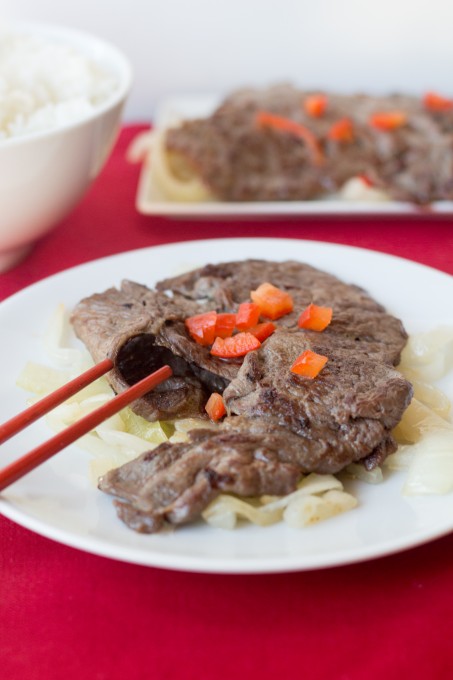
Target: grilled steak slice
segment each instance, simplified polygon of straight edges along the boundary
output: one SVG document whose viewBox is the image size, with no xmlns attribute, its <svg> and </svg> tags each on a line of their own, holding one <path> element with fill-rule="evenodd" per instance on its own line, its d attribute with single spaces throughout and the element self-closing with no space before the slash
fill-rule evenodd
<svg viewBox="0 0 453 680">
<path fill-rule="evenodd" d="M 304 471 L 337 472 L 351 462 L 365 459 L 385 441 L 395 449 L 390 431 L 399 421 L 411 398 L 411 390 L 407 382 L 397 371 L 383 363 L 372 359 L 359 351 L 354 352 L 337 345 L 335 337 L 313 332 L 281 331 L 273 334 L 259 352 L 252 352 L 247 355 L 236 379 L 228 386 L 223 395 L 229 414 L 266 419 L 301 436 L 299 464 Z M 297 357 L 307 349 L 328 357 L 328 362 L 320 375 L 314 380 L 291 373 L 289 368 Z"/>
<path fill-rule="evenodd" d="M 205 507 L 222 492 L 235 494 L 244 497 L 256 497 L 264 494 L 285 495 L 294 490 L 302 473 L 308 471 L 328 472 L 337 470 L 340 466 L 338 457 L 333 450 L 329 451 L 325 441 L 300 437 L 271 418 L 245 418 L 240 416 L 226 419 L 218 430 L 194 430 L 189 433 L 190 441 L 183 444 L 163 444 L 116 469 L 110 471 L 99 479 L 99 489 L 120 499 L 115 501 L 118 515 L 130 528 L 143 533 L 153 533 L 160 530 L 165 522 L 175 525 L 185 524 L 197 519 Z M 388 436 L 381 440 L 373 455 L 373 465 L 395 450 L 394 440 Z M 351 447 L 348 456 L 344 456 L 341 466 L 351 461 Z"/>
<path fill-rule="evenodd" d="M 121 498 L 117 505 L 119 515 L 132 529 L 147 533 L 158 531 L 165 520 L 173 524 L 187 523 L 197 518 L 208 503 L 221 492 L 229 492 L 244 496 L 253 496 L 266 493 L 284 495 L 294 490 L 301 473 L 299 466 L 290 461 L 292 450 L 295 454 L 300 446 L 298 437 L 279 429 L 267 433 L 265 440 L 261 434 L 250 434 L 246 425 L 244 429 L 237 427 L 230 431 L 192 430 L 188 444 L 163 444 L 151 452 L 145 453 L 135 460 L 109 472 L 100 479 L 99 486 L 101 490 Z"/>
<path fill-rule="evenodd" d="M 424 204 L 437 200 L 451 200 L 453 196 L 453 111 L 437 112 L 428 111 L 419 98 L 400 95 L 373 97 L 360 94 L 352 96 L 329 94 L 326 113 L 319 117 L 310 116 L 304 109 L 304 101 L 311 94 L 286 85 L 281 85 L 262 90 L 245 89 L 232 94 L 207 118 L 187 121 L 180 126 L 167 130 L 165 138 L 166 148 L 170 155 L 184 161 L 195 172 L 218 199 L 229 201 L 303 200 L 319 198 L 337 191 L 349 178 L 364 174 L 370 178 L 375 186 L 382 188 L 394 199 Z M 312 149 L 304 140 L 278 130 L 260 129 L 256 122 L 258 111 L 265 111 L 292 119 L 309 129 L 318 141 L 323 157 L 323 163 L 314 162 Z M 406 123 L 389 131 L 383 131 L 369 124 L 371 114 L 397 110 L 405 113 Z M 333 124 L 345 118 L 353 123 L 353 136 L 347 143 L 330 139 L 329 132 Z"/>
<path fill-rule="evenodd" d="M 246 260 L 239 262 L 230 262 L 207 266 L 176 277 L 158 282 L 156 287 L 160 292 L 169 291 L 190 301 L 198 301 L 208 308 L 224 311 L 235 311 L 251 290 L 255 289 L 265 280 L 290 293 L 294 301 L 294 311 L 277 321 L 280 328 L 296 328 L 300 312 L 310 303 L 333 307 L 334 313 L 332 324 L 323 332 L 335 337 L 337 343 L 341 343 L 355 352 L 359 345 L 369 354 L 378 355 L 385 361 L 395 365 L 399 362 L 400 354 L 407 340 L 407 335 L 400 321 L 385 312 L 383 307 L 358 286 L 347 284 L 332 275 L 303 263 L 293 261 L 277 262 L 257 260 Z"/>
<path fill-rule="evenodd" d="M 225 363 L 209 354 L 209 349 L 196 343 L 189 338 L 184 327 L 184 319 L 203 310 L 203 305 L 180 296 L 171 299 L 165 295 L 129 281 L 124 281 L 120 290 L 112 288 L 101 294 L 96 294 L 81 301 L 74 310 L 71 320 L 76 334 L 86 345 L 96 363 L 107 356 L 114 361 L 115 366 L 108 376 L 109 382 L 116 392 L 122 391 L 164 364 L 170 364 L 175 375 L 146 396 L 134 402 L 133 410 L 149 420 L 189 417 L 206 417 L 204 406 L 211 391 L 222 391 L 237 372 L 239 365 Z"/>
<path fill-rule="evenodd" d="M 240 364 L 221 360 L 211 355 L 208 348 L 195 343 L 187 334 L 184 324 L 186 317 L 208 310 L 235 311 L 251 291 L 267 280 L 292 294 L 296 310 L 279 321 L 279 327 L 296 328 L 299 313 L 309 302 L 334 307 L 334 321 L 324 333 L 335 338 L 337 344 L 356 352 L 359 346 L 371 356 L 379 357 L 385 362 L 396 364 L 407 337 L 400 321 L 390 315 L 364 291 L 356 286 L 346 284 L 329 274 L 297 262 L 269 262 L 258 259 L 207 266 L 184 275 L 157 283 L 157 291 L 129 281 L 124 281 L 119 291 L 113 288 L 85 299 L 78 304 L 72 316 L 72 323 L 77 334 L 87 346 L 96 362 L 108 356 L 114 360 L 115 367 L 108 377 L 113 389 L 119 392 L 167 362 L 173 368 L 174 377 L 134 404 L 134 410 L 149 420 L 194 416 L 205 417 L 204 405 L 211 391 L 221 392 L 236 377 Z"/>
<path fill-rule="evenodd" d="M 286 493 L 294 489 L 300 475 L 306 472 L 336 473 L 352 462 L 363 462 L 370 470 L 396 448 L 391 432 L 411 399 L 412 387 L 393 368 L 407 339 L 403 325 L 359 287 L 347 285 L 331 275 L 300 263 L 252 260 L 207 266 L 182 276 L 160 282 L 155 291 L 131 282 L 81 301 L 72 316 L 76 332 L 87 345 L 96 361 L 110 355 L 116 363 L 110 379 L 115 390 L 121 390 L 164 363 L 171 364 L 175 376 L 134 405 L 135 410 L 149 419 L 172 419 L 201 413 L 211 391 L 222 391 L 229 416 L 217 430 L 191 431 L 188 444 L 165 444 L 101 478 L 100 489 L 118 497 L 118 514 L 130 527 L 147 532 L 158 531 L 164 521 L 176 524 L 192 521 L 221 490 L 246 496 Z M 295 311 L 277 322 L 277 331 L 257 350 L 248 354 L 241 363 L 231 363 L 211 356 L 208 349 L 190 339 L 183 324 L 186 317 L 208 310 L 233 311 L 265 280 L 291 293 L 295 302 Z M 302 309 L 311 302 L 334 307 L 333 323 L 321 333 L 300 329 L 296 322 Z M 314 381 L 291 373 L 290 366 L 306 348 L 328 357 L 328 364 Z"/>
</svg>

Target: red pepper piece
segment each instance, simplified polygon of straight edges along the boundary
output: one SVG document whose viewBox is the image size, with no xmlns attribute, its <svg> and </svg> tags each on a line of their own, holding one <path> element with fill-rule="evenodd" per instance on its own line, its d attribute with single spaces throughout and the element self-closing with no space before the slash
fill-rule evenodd
<svg viewBox="0 0 453 680">
<path fill-rule="evenodd" d="M 315 95 L 310 95 L 305 98 L 303 105 L 306 112 L 310 116 L 318 118 L 323 116 L 325 112 L 327 107 L 328 99 L 326 95 L 319 94 Z"/>
<path fill-rule="evenodd" d="M 327 357 L 316 353 L 310 350 L 305 350 L 294 362 L 290 370 L 294 373 L 308 378 L 313 379 L 317 376 L 327 363 L 328 359 Z"/>
<path fill-rule="evenodd" d="M 289 134 L 304 141 L 309 149 L 311 154 L 313 163 L 320 166 L 324 160 L 321 148 L 318 140 L 314 133 L 305 126 L 291 119 L 264 111 L 259 111 L 256 116 L 256 124 L 261 129 L 272 129 Z"/>
<path fill-rule="evenodd" d="M 319 306 L 312 303 L 301 313 L 298 322 L 298 327 L 317 331 L 323 331 L 330 323 L 332 319 L 332 308 Z"/>
<path fill-rule="evenodd" d="M 253 335 L 247 332 L 241 332 L 233 336 L 223 339 L 219 337 L 215 339 L 214 343 L 210 351 L 212 355 L 227 359 L 245 356 L 249 352 L 253 350 L 258 349 L 261 345 L 260 341 Z"/>
<path fill-rule="evenodd" d="M 261 343 L 269 337 L 276 329 L 276 325 L 269 321 L 260 323 L 253 327 L 249 329 L 248 328 L 248 332 L 255 336 Z"/>
<path fill-rule="evenodd" d="M 360 174 L 357 176 L 367 188 L 371 188 L 374 187 L 374 183 L 367 174 Z"/>
<path fill-rule="evenodd" d="M 240 304 L 236 315 L 236 328 L 239 330 L 245 330 L 256 325 L 258 322 L 260 314 L 260 307 L 256 303 L 252 302 L 245 302 Z"/>
<path fill-rule="evenodd" d="M 293 301 L 291 295 L 285 291 L 283 291 L 269 283 L 265 282 L 258 287 L 255 291 L 251 291 L 251 298 L 260 308 L 262 316 L 274 320 L 279 318 L 289 313 L 293 310 Z"/>
<path fill-rule="evenodd" d="M 423 103 L 426 108 L 432 111 L 440 112 L 453 110 L 453 99 L 449 99 L 442 96 L 434 92 L 427 92 L 423 98 Z"/>
<path fill-rule="evenodd" d="M 205 409 L 210 419 L 215 422 L 217 421 L 226 415 L 226 408 L 222 396 L 218 393 L 212 393 L 209 398 L 205 406 Z"/>
<path fill-rule="evenodd" d="M 347 118 L 343 118 L 334 123 L 330 128 L 327 134 L 328 139 L 339 142 L 348 143 L 352 142 L 354 138 L 354 133 L 353 124 L 351 120 Z"/>
<path fill-rule="evenodd" d="M 406 125 L 407 121 L 407 115 L 404 111 L 394 110 L 396 111 L 384 112 L 378 112 L 372 115 L 369 120 L 369 124 L 373 127 L 382 131 L 392 131 Z"/>
<path fill-rule="evenodd" d="M 217 315 L 215 329 L 215 337 L 219 337 L 224 338 L 231 336 L 236 326 L 236 315 L 232 313 L 221 313 Z"/>
<path fill-rule="evenodd" d="M 217 315 L 215 311 L 204 313 L 190 317 L 185 320 L 185 325 L 188 332 L 193 339 L 198 343 L 205 346 L 209 346 L 214 342 L 217 317 Z"/>
</svg>

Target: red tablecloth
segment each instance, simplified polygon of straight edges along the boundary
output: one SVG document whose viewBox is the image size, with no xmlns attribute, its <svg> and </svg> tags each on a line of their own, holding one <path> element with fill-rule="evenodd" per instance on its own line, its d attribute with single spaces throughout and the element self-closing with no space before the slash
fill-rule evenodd
<svg viewBox="0 0 453 680">
<path fill-rule="evenodd" d="M 245 678 L 265 680 L 296 677 L 336 680 L 416 678 L 432 679 L 453 677 L 453 535 L 401 554 L 351 566 L 282 575 L 234 576 L 181 573 L 127 564 L 87 554 L 42 538 L 0 517 L 0 676 L 6 680 L 104 680 L 128 679 L 191 680 Z M 76 264 L 120 251 L 169 242 L 218 237 L 258 236 L 299 238 L 350 244 L 406 257 L 453 274 L 453 224 L 449 221 L 400 219 L 352 220 L 320 219 L 252 222 L 176 221 L 140 216 L 133 207 L 139 168 L 125 163 L 125 147 L 139 127 L 124 129 L 111 160 L 82 203 L 52 234 L 42 240 L 24 263 L 0 277 L 0 299 L 48 275 Z"/>
</svg>

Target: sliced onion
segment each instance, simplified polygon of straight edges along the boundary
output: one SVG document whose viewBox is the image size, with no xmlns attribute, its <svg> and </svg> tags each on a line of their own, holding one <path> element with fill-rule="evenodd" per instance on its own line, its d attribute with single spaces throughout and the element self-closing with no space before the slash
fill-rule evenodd
<svg viewBox="0 0 453 680">
<path fill-rule="evenodd" d="M 445 494 L 453 490 L 453 428 L 452 430 L 434 431 L 427 433 L 421 441 L 413 446 L 413 456 L 408 471 L 408 475 L 403 490 L 403 495 L 438 494 Z"/>
<path fill-rule="evenodd" d="M 398 425 L 393 431 L 398 441 L 412 443 L 419 441 L 422 436 L 426 433 L 434 431 L 441 431 L 445 429 L 453 429 L 453 425 L 443 418 L 427 406 L 416 399 L 413 399 L 404 414 L 402 419 Z"/>
<path fill-rule="evenodd" d="M 383 480 L 383 476 L 381 468 L 377 467 L 372 470 L 368 470 L 361 464 L 353 463 L 348 465 L 344 472 L 345 472 L 347 476 L 354 478 L 369 484 L 380 484 Z"/>
<path fill-rule="evenodd" d="M 447 395 L 434 385 L 428 382 L 419 380 L 411 369 L 404 371 L 405 377 L 410 381 L 414 389 L 414 397 L 434 411 L 438 415 L 448 420 L 451 410 L 451 403 Z"/>
<path fill-rule="evenodd" d="M 60 367 L 70 367 L 72 371 L 76 374 L 80 373 L 87 360 L 87 353 L 79 349 L 73 348 L 66 346 L 67 339 L 71 332 L 68 317 L 64 305 L 60 304 L 57 308 L 49 323 L 43 338 L 44 347 L 50 359 Z"/>
<path fill-rule="evenodd" d="M 299 527 L 304 526 L 315 521 L 313 513 L 309 509 L 312 505 L 303 503 L 301 499 L 308 498 L 315 500 L 316 507 L 323 507 L 319 512 L 328 517 L 351 508 L 357 504 L 356 499 L 342 491 L 343 485 L 334 475 L 320 475 L 313 473 L 303 479 L 299 484 L 297 490 L 283 497 L 264 497 L 246 500 L 224 494 L 216 498 L 202 513 L 203 518 L 212 526 L 230 529 L 235 527 L 238 518 L 246 519 L 254 524 L 261 526 L 267 526 L 285 519 L 288 510 L 289 524 Z M 326 507 L 318 505 L 318 501 L 326 497 Z M 340 493 L 340 496 L 326 496 L 332 492 Z"/>
<path fill-rule="evenodd" d="M 27 363 L 17 378 L 16 385 L 26 391 L 42 396 L 54 391 L 68 382 L 72 376 L 71 372 L 53 368 L 32 362 Z"/>
<path fill-rule="evenodd" d="M 360 177 L 353 177 L 345 182 L 339 193 L 340 198 L 345 201 L 364 202 L 386 202 L 390 200 L 390 196 L 382 190 L 377 188 L 368 186 Z"/>
<path fill-rule="evenodd" d="M 350 494 L 338 489 L 334 489 L 324 493 L 320 496 L 310 495 L 301 496 L 291 501 L 286 508 L 284 512 L 284 519 L 287 524 L 294 528 L 302 528 L 337 515 L 352 509 L 357 506 L 357 499 Z"/>
<path fill-rule="evenodd" d="M 152 160 L 150 164 L 150 174 L 152 183 L 162 191 L 166 199 L 185 202 L 203 202 L 212 200 L 212 195 L 199 177 L 191 167 L 186 163 L 185 172 L 187 175 L 184 179 L 180 179 L 173 173 L 167 152 L 165 146 L 165 138 L 166 130 L 159 132 L 153 132 L 151 140 L 152 144 L 150 153 Z M 183 162 L 182 156 L 180 161 Z"/>
<path fill-rule="evenodd" d="M 407 344 L 402 353 L 400 368 L 403 374 L 406 367 L 414 373 L 416 377 L 422 380 L 433 381 L 440 379 L 448 373 L 453 367 L 453 328 L 447 327 L 439 327 L 434 330 L 426 333 L 415 334 L 409 338 Z"/>
</svg>

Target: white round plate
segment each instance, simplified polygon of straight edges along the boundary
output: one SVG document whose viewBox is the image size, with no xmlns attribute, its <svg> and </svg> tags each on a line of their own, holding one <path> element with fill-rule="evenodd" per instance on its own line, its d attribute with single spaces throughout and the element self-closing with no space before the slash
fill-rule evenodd
<svg viewBox="0 0 453 680">
<path fill-rule="evenodd" d="M 280 524 L 265 528 L 244 525 L 233 531 L 214 529 L 200 522 L 163 535 L 140 535 L 130 530 L 117 519 L 111 498 L 94 488 L 88 476 L 89 455 L 75 446 L 71 446 L 4 491 L 0 501 L 0 512 L 24 527 L 67 545 L 112 558 L 144 565 L 191 571 L 227 573 L 258 573 L 291 571 L 335 566 L 382 556 L 421 544 L 450 532 L 453 528 L 453 495 L 416 497 L 402 497 L 403 473 L 391 474 L 382 484 L 373 486 L 355 482 L 350 485 L 360 503 L 354 510 L 308 528 L 296 530 Z M 14 384 L 26 361 L 45 361 L 40 339 L 58 302 L 71 309 L 82 297 L 103 290 L 127 278 L 152 286 L 157 280 L 206 263 L 241 259 L 250 257 L 279 260 L 296 259 L 333 273 L 348 282 L 359 284 L 403 320 L 409 333 L 429 330 L 440 324 L 452 324 L 453 277 L 406 260 L 356 248 L 301 240 L 267 239 L 224 239 L 181 243 L 144 249 L 106 258 L 71 269 L 44 280 L 16 294 L 0 304 L 0 325 L 2 337 L 0 400 L 0 420 L 4 421 L 24 408 L 27 396 Z M 3 445 L 1 453 L 2 465 L 20 456 L 50 436 L 47 426 L 40 421 Z M 442 382 L 442 388 L 453 398 L 453 377 Z"/>
</svg>

